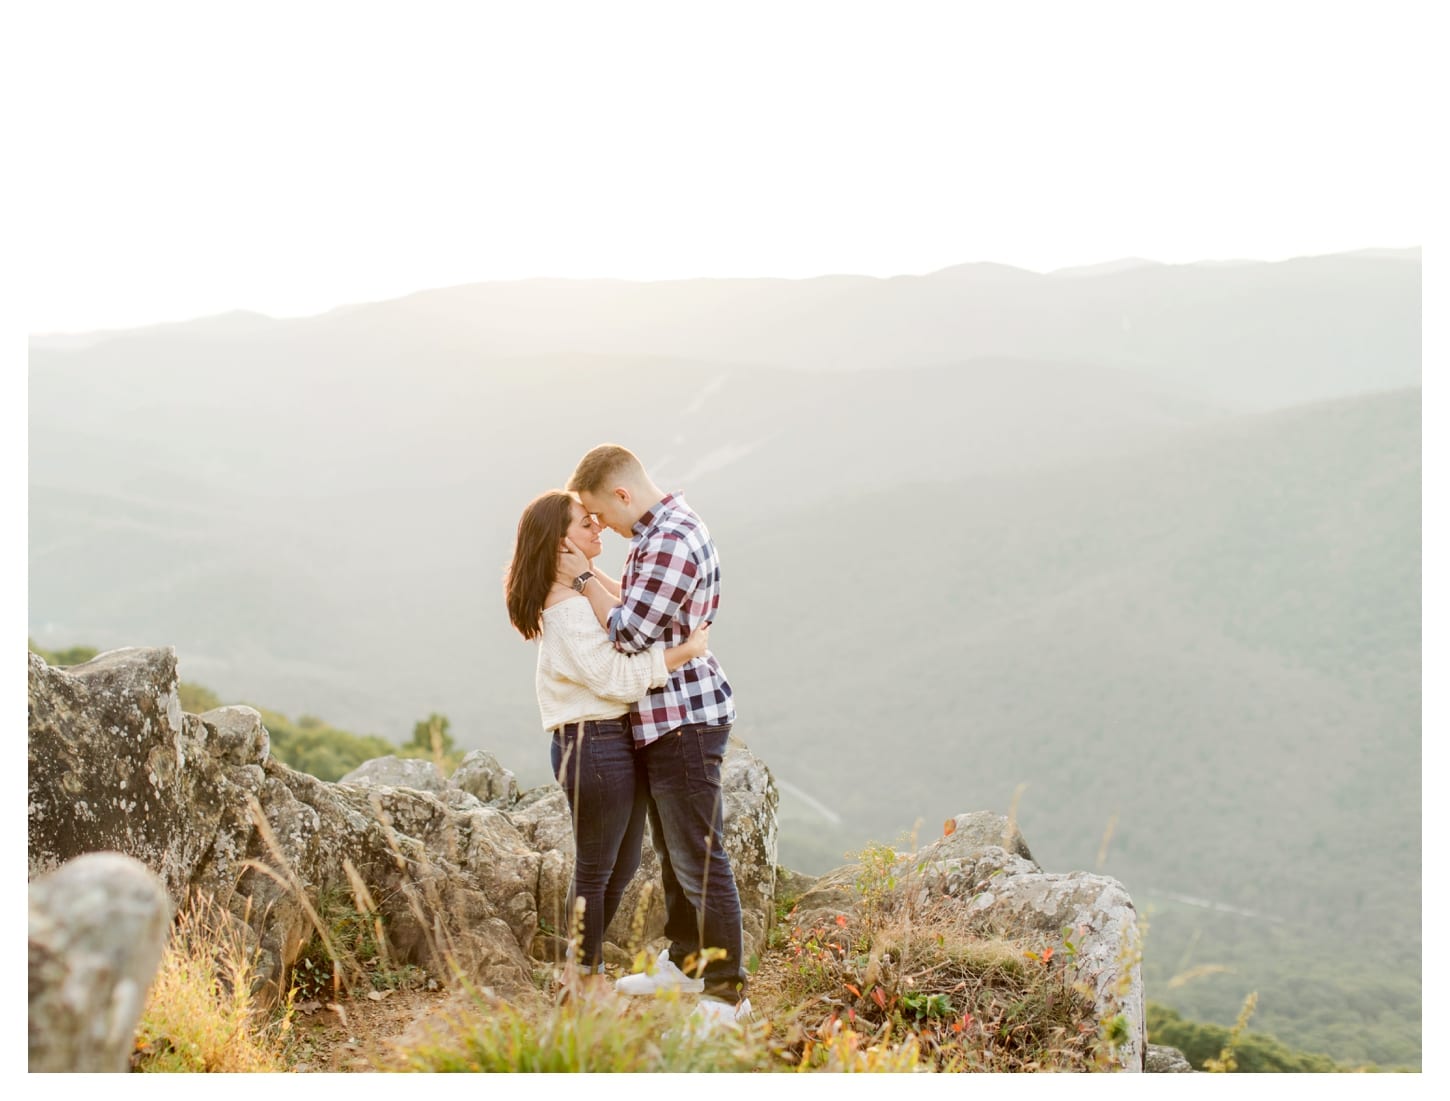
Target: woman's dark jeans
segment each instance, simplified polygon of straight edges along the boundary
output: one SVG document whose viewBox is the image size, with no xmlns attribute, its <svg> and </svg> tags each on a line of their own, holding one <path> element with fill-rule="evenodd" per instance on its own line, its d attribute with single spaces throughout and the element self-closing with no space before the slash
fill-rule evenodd
<svg viewBox="0 0 1450 1101">
<path fill-rule="evenodd" d="M 571 811 L 576 854 L 569 906 L 560 926 L 572 940 L 576 932 L 573 916 L 576 898 L 585 900 L 578 959 L 581 965 L 597 971 L 602 965 L 603 935 L 640 863 L 648 791 L 640 771 L 627 722 L 623 719 L 568 724 L 554 731 L 550 756 L 555 777 L 564 789 Z"/>
</svg>

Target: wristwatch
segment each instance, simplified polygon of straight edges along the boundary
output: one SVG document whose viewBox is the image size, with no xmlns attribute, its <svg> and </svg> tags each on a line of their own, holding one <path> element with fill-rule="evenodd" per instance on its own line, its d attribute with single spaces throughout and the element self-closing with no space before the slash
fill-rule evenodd
<svg viewBox="0 0 1450 1101">
<path fill-rule="evenodd" d="M 582 594 L 588 581 L 594 576 L 591 572 L 587 571 L 580 575 L 573 580 L 572 586 L 575 591 Z"/>
</svg>

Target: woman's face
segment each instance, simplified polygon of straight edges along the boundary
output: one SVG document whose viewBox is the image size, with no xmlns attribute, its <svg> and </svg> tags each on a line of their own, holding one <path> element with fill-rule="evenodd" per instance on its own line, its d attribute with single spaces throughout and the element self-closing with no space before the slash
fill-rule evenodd
<svg viewBox="0 0 1450 1101">
<path fill-rule="evenodd" d="M 601 527 L 578 501 L 571 503 L 571 521 L 565 535 L 592 561 L 602 550 L 602 542 L 600 536 Z"/>
</svg>

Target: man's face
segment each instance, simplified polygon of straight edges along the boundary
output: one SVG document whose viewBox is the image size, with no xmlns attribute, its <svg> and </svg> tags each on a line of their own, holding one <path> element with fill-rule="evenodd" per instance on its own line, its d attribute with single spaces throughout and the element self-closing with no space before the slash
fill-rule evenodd
<svg viewBox="0 0 1450 1101">
<path fill-rule="evenodd" d="M 628 490 L 621 487 L 610 491 L 590 492 L 580 492 L 579 497 L 585 509 L 599 518 L 604 525 L 626 539 L 633 537 L 633 520 L 630 508 L 630 496 Z"/>
</svg>

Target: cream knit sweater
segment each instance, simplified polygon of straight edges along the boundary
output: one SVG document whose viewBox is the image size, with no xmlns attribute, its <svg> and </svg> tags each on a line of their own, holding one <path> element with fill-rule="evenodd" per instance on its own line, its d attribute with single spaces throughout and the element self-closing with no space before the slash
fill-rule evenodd
<svg viewBox="0 0 1450 1101">
<path fill-rule="evenodd" d="M 662 642 L 635 656 L 618 652 L 598 622 L 587 598 L 576 596 L 544 609 L 536 673 L 536 689 L 544 730 L 551 730 L 565 723 L 617 718 L 628 712 L 630 704 L 642 698 L 650 688 L 663 686 L 668 678 Z"/>
</svg>

